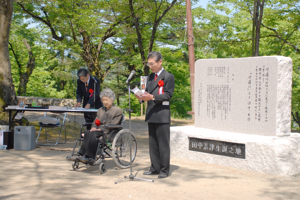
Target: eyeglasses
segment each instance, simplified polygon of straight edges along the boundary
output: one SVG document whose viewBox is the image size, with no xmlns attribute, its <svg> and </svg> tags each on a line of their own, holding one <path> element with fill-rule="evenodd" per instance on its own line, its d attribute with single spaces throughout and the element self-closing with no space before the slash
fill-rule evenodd
<svg viewBox="0 0 300 200">
<path fill-rule="evenodd" d="M 151 66 L 151 67 L 155 65 L 157 63 L 147 63 L 147 66 Z"/>
</svg>

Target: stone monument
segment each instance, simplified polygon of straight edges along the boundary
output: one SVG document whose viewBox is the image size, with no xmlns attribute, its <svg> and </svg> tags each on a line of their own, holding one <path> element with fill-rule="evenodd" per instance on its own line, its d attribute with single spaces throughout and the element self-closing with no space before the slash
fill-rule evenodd
<svg viewBox="0 0 300 200">
<path fill-rule="evenodd" d="M 171 150 L 172 156 L 192 159 L 204 162 L 239 168 L 266 173 L 287 176 L 300 176 L 300 134 L 290 132 L 291 122 L 292 59 L 280 56 L 269 56 L 267 57 L 260 57 L 225 59 L 204 59 L 196 61 L 195 66 L 195 83 L 194 106 L 195 122 L 194 126 L 175 127 L 171 127 Z"/>
</svg>

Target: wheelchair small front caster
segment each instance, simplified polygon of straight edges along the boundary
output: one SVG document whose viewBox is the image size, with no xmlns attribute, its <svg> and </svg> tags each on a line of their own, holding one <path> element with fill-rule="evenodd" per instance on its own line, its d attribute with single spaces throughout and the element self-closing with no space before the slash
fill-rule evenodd
<svg viewBox="0 0 300 200">
<path fill-rule="evenodd" d="M 99 166 L 100 175 L 101 174 L 102 174 L 106 172 L 106 167 L 104 162 L 101 162 Z"/>
<path fill-rule="evenodd" d="M 75 170 L 79 168 L 79 162 L 77 160 L 74 160 L 73 164 L 72 162 L 72 166 L 73 170 Z"/>
</svg>

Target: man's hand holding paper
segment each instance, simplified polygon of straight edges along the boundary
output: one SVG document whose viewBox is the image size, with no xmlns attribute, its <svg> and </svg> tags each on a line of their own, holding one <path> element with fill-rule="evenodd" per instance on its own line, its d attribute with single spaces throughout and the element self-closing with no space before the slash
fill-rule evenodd
<svg viewBox="0 0 300 200">
<path fill-rule="evenodd" d="M 140 96 L 139 97 L 143 95 L 145 93 L 143 91 L 136 87 L 133 89 L 131 89 L 131 93 L 132 91 L 136 96 Z"/>
<path fill-rule="evenodd" d="M 153 99 L 153 95 L 147 92 L 146 91 L 143 95 L 139 96 L 136 95 L 136 96 L 139 100 L 148 101 Z"/>
</svg>

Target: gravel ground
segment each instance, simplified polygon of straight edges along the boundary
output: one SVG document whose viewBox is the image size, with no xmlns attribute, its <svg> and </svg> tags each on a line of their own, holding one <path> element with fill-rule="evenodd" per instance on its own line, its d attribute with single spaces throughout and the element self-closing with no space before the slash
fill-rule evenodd
<svg viewBox="0 0 300 200">
<path fill-rule="evenodd" d="M 136 159 L 133 164 L 132 169 L 118 169 L 112 159 L 106 159 L 107 171 L 105 174 L 99 174 L 99 166 L 90 166 L 80 165 L 78 170 L 74 171 L 71 166 L 71 162 L 66 160 L 65 157 L 70 154 L 74 143 L 74 139 L 69 139 L 66 144 L 61 144 L 55 147 L 48 147 L 42 146 L 30 151 L 10 150 L 0 150 L 1 163 L 0 184 L 0 199 L 68 199 L 72 200 L 83 199 L 126 199 L 149 200 L 156 199 L 161 200 L 172 199 L 222 199 L 229 200 L 242 199 L 246 200 L 261 199 L 279 200 L 280 199 L 300 199 L 300 177 L 282 177 L 264 174 L 187 160 L 174 157 L 171 158 L 171 167 L 170 176 L 165 179 L 158 179 L 157 176 L 144 176 L 143 172 L 149 170 L 150 161 L 149 160 L 148 146 L 147 125 L 141 118 L 133 118 L 131 122 L 132 131 L 137 137 L 138 150 Z M 173 120 L 172 125 L 187 125 L 193 123 L 190 121 Z M 27 116 L 30 121 L 35 120 L 37 115 L 33 113 Z M 76 120 L 69 115 L 71 121 L 79 121 L 84 119 L 77 114 Z M 131 175 L 135 176 L 133 180 L 123 180 L 125 176 Z M 125 123 L 124 128 L 128 128 L 128 119 Z M 141 180 L 138 178 L 149 179 L 154 181 Z M 122 181 L 117 184 L 114 183 L 117 181 Z"/>
</svg>

